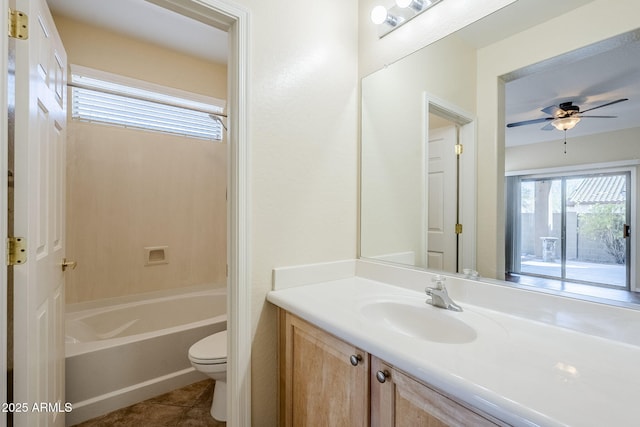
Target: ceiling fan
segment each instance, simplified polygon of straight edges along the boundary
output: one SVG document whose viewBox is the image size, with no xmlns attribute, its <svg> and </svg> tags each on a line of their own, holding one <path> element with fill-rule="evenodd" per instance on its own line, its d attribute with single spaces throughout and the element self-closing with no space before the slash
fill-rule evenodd
<svg viewBox="0 0 640 427">
<path fill-rule="evenodd" d="M 557 106 L 553 105 L 542 109 L 541 111 L 552 116 L 506 124 L 508 128 L 532 124 L 550 122 L 540 129 L 545 130 L 551 130 L 556 129 L 565 131 L 571 129 L 583 118 L 615 118 L 618 116 L 584 116 L 583 113 L 611 105 L 628 100 L 628 98 L 624 98 L 609 102 L 604 104 L 581 111 L 579 105 L 573 105 L 572 101 L 561 103 Z"/>
</svg>

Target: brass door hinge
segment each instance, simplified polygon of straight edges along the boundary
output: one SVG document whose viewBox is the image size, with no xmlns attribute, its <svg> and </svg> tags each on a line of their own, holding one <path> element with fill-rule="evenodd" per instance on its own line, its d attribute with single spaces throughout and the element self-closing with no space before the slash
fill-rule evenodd
<svg viewBox="0 0 640 427">
<path fill-rule="evenodd" d="M 8 33 L 9 37 L 24 40 L 28 39 L 29 34 L 28 30 L 29 30 L 28 16 L 23 12 L 11 9 L 9 9 L 9 26 L 8 24 L 9 31 Z"/>
<path fill-rule="evenodd" d="M 26 239 L 19 237 L 7 237 L 7 265 L 9 266 L 20 265 L 26 263 L 27 259 L 27 254 Z"/>
<path fill-rule="evenodd" d="M 455 227 L 455 234 L 462 234 L 462 230 L 463 228 L 462 224 L 456 224 Z"/>
<path fill-rule="evenodd" d="M 461 144 L 456 144 L 455 147 L 455 154 L 459 156 L 460 155 L 463 153 L 463 145 Z"/>
</svg>

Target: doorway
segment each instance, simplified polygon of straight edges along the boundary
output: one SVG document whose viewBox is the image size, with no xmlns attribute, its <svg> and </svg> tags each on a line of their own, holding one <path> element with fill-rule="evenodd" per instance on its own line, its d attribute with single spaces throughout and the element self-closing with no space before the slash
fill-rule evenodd
<svg viewBox="0 0 640 427">
<path fill-rule="evenodd" d="M 250 357 L 251 353 L 250 314 L 250 276 L 247 266 L 249 262 L 248 209 L 248 198 L 250 193 L 248 175 L 248 132 L 246 124 L 248 99 L 247 95 L 248 63 L 248 11 L 232 3 L 215 0 L 208 1 L 206 5 L 192 0 L 158 0 L 154 2 L 170 10 L 208 23 L 228 32 L 231 46 L 229 62 L 228 86 L 229 114 L 233 119 L 229 131 L 229 188 L 228 193 L 229 245 L 227 258 L 229 263 L 228 282 L 229 291 L 228 302 L 229 359 L 228 368 L 229 422 L 233 425 L 243 426 L 250 425 Z M 3 46 L 2 60 L 3 86 L 5 88 L 8 72 L 7 60 L 8 52 L 6 42 Z M 8 172 L 5 161 L 2 165 L 3 198 L 6 198 L 6 179 Z M 2 347 L 6 349 L 6 324 L 2 321 Z M 2 157 L 6 156 L 8 143 L 7 138 L 2 136 Z M 7 302 L 6 287 L 2 288 L 2 307 L 6 307 Z M 7 128 L 9 120 L 3 105 L 3 120 Z M 6 368 L 6 358 L 2 357 L 2 367 Z M 2 248 L 2 255 L 6 258 L 6 248 Z M 2 13 L 6 23 L 6 9 Z M 3 219 L 3 229 L 7 225 Z M 1 396 L 6 396 L 4 389 Z"/>
<path fill-rule="evenodd" d="M 570 282 L 630 291 L 630 257 L 631 171 L 605 173 L 588 173 L 542 176 L 521 176 L 509 177 L 507 181 L 509 220 L 507 251 L 510 255 L 506 273 L 555 279 Z"/>
<path fill-rule="evenodd" d="M 426 257 L 424 265 L 428 268 L 456 273 L 475 270 L 475 219 L 472 213 L 475 209 L 476 198 L 474 177 L 475 173 L 475 123 L 472 115 L 445 101 L 426 94 L 426 104 L 428 108 L 427 144 L 425 164 L 426 171 L 425 198 Z"/>
</svg>

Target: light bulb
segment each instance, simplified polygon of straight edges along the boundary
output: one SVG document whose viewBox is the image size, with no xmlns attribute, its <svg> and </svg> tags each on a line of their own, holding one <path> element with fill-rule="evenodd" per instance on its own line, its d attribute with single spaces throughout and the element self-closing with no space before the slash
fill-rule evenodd
<svg viewBox="0 0 640 427">
<path fill-rule="evenodd" d="M 416 11 L 417 12 L 418 12 L 422 11 L 425 5 L 425 3 L 428 5 L 432 2 L 428 0 L 427 1 L 421 0 L 396 0 L 396 5 L 400 8 L 405 8 L 410 7 Z"/>
<path fill-rule="evenodd" d="M 387 19 L 387 15 L 388 17 L 387 9 L 383 6 L 379 5 L 375 7 L 374 7 L 372 11 L 371 12 L 371 19 L 374 24 L 378 25 L 384 23 Z"/>
</svg>

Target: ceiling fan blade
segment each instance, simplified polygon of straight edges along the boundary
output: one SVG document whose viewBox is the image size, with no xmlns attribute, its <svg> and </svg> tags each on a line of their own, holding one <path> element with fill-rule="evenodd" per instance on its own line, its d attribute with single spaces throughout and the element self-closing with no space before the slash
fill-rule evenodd
<svg viewBox="0 0 640 427">
<path fill-rule="evenodd" d="M 595 116 L 587 115 L 589 116 L 584 116 L 580 114 L 579 118 L 617 118 L 617 116 Z"/>
<path fill-rule="evenodd" d="M 566 111 L 562 109 L 555 105 L 551 105 L 541 110 L 541 111 L 554 117 L 554 118 L 559 116 L 560 115 L 565 115 Z"/>
<path fill-rule="evenodd" d="M 621 102 L 626 101 L 629 99 L 627 98 L 624 98 L 620 99 L 613 101 L 594 107 L 590 108 L 586 110 L 581 111 L 581 113 L 582 113 L 600 108 L 607 106 L 608 106 Z"/>
<path fill-rule="evenodd" d="M 548 131 L 557 129 L 550 123 L 549 123 L 540 129 L 543 130 Z"/>
<path fill-rule="evenodd" d="M 511 123 L 507 124 L 507 127 L 512 128 L 510 127 L 515 127 L 532 124 L 545 122 L 546 121 L 553 120 L 553 117 L 550 117 L 546 118 L 542 118 L 523 121 Z"/>
</svg>

